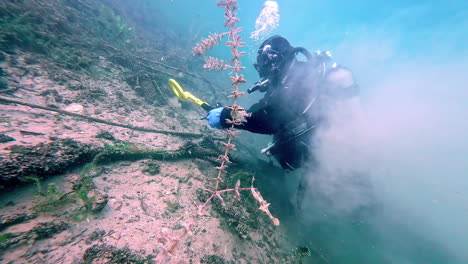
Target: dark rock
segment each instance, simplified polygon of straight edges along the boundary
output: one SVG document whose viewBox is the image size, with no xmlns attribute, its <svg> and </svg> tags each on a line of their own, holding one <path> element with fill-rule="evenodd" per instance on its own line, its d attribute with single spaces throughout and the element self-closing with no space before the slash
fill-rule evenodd
<svg viewBox="0 0 468 264">
<path fill-rule="evenodd" d="M 29 131 L 19 130 L 19 132 L 23 135 L 30 135 L 37 136 L 44 135 L 46 134 L 35 132 Z"/>
<path fill-rule="evenodd" d="M 86 240 L 86 244 L 91 244 L 93 242 L 97 240 L 102 241 L 102 239 L 105 235 L 106 234 L 105 230 L 101 229 L 96 229 L 95 231 L 90 234 Z"/>
<path fill-rule="evenodd" d="M 91 201 L 90 206 L 91 211 L 95 213 L 99 212 L 107 205 L 108 201 L 108 195 L 101 192 L 95 189 L 89 192 L 87 196 L 89 201 Z"/>
<path fill-rule="evenodd" d="M 26 154 L 30 151 L 33 151 L 34 153 L 34 150 L 30 150 L 30 148 L 28 148 L 22 145 L 13 145 L 11 146 L 7 148 L 5 148 L 11 152 L 9 153 L 16 154 Z"/>
<path fill-rule="evenodd" d="M 212 138 L 208 137 L 203 137 L 203 139 L 199 142 L 201 143 L 199 143 L 201 147 L 209 149 L 217 149 L 218 147 L 214 142 Z"/>
<path fill-rule="evenodd" d="M 151 259 L 155 257 L 151 255 L 144 257 L 138 254 L 127 248 L 118 249 L 114 246 L 103 244 L 105 245 L 95 245 L 86 249 L 86 250 L 83 256 L 83 263 L 87 264 L 88 263 L 132 263 L 137 264 L 154 263 Z"/>
<path fill-rule="evenodd" d="M 28 244 L 32 244 L 34 241 L 43 239 L 50 238 L 54 235 L 60 233 L 68 228 L 70 224 L 60 221 L 50 222 L 40 223 L 30 230 L 25 232 L 11 233 L 7 233 L 0 236 L 0 256 L 2 252 L 9 248 L 23 245 Z"/>
<path fill-rule="evenodd" d="M 4 143 L 8 142 L 15 141 L 15 139 L 9 136 L 4 134 L 0 134 L 0 143 Z"/>
<path fill-rule="evenodd" d="M 98 135 L 94 136 L 97 138 L 101 138 L 113 141 L 117 140 L 115 138 L 110 132 L 106 131 L 101 131 Z"/>
<path fill-rule="evenodd" d="M 155 175 L 159 173 L 160 173 L 160 164 L 158 162 L 154 161 L 148 161 L 146 164 L 146 168 L 142 170 L 142 172 L 147 173 L 149 173 L 151 175 Z"/>
<path fill-rule="evenodd" d="M 36 235 L 36 240 L 38 240 L 52 237 L 54 235 L 60 233 L 68 228 L 69 226 L 70 225 L 66 223 L 61 221 L 59 222 L 50 222 L 40 223 L 31 230 L 30 232 Z"/>
<path fill-rule="evenodd" d="M 122 92 L 118 91 L 116 92 L 115 93 L 118 99 L 122 102 L 124 102 L 128 100 Z"/>
<path fill-rule="evenodd" d="M 62 139 L 49 143 L 41 143 L 34 146 L 28 146 L 14 145 L 9 147 L 10 155 L 5 159 L 0 161 L 0 185 L 6 188 L 11 188 L 17 185 L 28 183 L 28 176 L 33 176 L 41 178 L 55 174 L 62 173 L 71 168 L 91 161 L 96 154 L 103 149 L 97 146 L 77 142 L 71 139 Z"/>
<path fill-rule="evenodd" d="M 0 256 L 1 256 L 4 251 L 9 248 L 15 245 L 18 245 L 25 244 L 23 237 L 18 234 L 12 233 L 5 233 L 1 235 L 0 236 Z M 2 260 L 0 257 L 0 262 Z"/>
<path fill-rule="evenodd" d="M 37 217 L 37 214 L 19 213 L 15 213 L 17 214 L 7 215 L 0 215 L 0 231 L 6 228 L 6 227 L 21 223 Z"/>
</svg>

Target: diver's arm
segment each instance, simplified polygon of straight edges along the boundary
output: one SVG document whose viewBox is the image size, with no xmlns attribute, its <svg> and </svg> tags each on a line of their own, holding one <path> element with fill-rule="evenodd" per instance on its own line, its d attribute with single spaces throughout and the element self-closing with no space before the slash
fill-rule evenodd
<svg viewBox="0 0 468 264">
<path fill-rule="evenodd" d="M 269 114 L 268 107 L 265 107 L 253 112 L 247 112 L 247 116 L 245 117 L 246 121 L 241 124 L 243 125 L 235 125 L 235 128 L 249 131 L 254 133 L 265 134 L 274 134 L 275 132 L 273 126 L 273 122 Z M 227 128 L 231 127 L 231 124 L 228 124 L 226 120 L 232 119 L 230 110 L 225 107 L 221 113 L 220 121 L 222 128 Z"/>
</svg>

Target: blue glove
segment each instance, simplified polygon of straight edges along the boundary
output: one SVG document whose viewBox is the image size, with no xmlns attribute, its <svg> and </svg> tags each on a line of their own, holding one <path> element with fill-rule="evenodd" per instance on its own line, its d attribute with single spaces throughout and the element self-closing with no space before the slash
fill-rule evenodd
<svg viewBox="0 0 468 264">
<path fill-rule="evenodd" d="M 208 112 L 207 119 L 209 124 L 212 128 L 216 128 L 220 129 L 224 128 L 221 125 L 221 113 L 224 108 L 222 107 L 217 107 L 219 108 L 215 108 Z"/>
</svg>

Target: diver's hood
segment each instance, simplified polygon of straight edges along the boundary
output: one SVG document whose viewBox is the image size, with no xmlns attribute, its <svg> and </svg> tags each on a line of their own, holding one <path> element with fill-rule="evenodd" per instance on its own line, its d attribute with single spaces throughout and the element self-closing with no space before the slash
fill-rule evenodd
<svg viewBox="0 0 468 264">
<path fill-rule="evenodd" d="M 292 47 L 287 39 L 279 35 L 275 35 L 264 41 L 257 52 L 257 62 L 253 65 L 259 74 L 261 80 L 253 85 L 248 91 L 250 93 L 256 90 L 263 92 L 267 91 L 272 86 L 278 83 L 280 79 L 282 79 L 289 69 L 296 57 L 297 53 L 302 53 L 309 62 L 312 58 L 312 56 L 305 48 L 299 47 Z"/>
<path fill-rule="evenodd" d="M 292 59 L 291 55 L 294 48 L 290 44 L 288 40 L 281 36 L 276 35 L 264 41 L 260 47 L 257 53 L 257 61 L 254 65 L 260 76 L 260 77 L 265 79 L 272 75 L 277 73 L 283 69 L 286 63 Z"/>
</svg>

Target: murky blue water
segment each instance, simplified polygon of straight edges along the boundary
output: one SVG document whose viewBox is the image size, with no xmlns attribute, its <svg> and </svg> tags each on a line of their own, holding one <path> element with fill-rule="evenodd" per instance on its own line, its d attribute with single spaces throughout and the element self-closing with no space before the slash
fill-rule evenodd
<svg viewBox="0 0 468 264">
<path fill-rule="evenodd" d="M 288 215 L 281 207 L 272 205 L 289 230 L 291 238 L 300 246 L 308 245 L 321 253 L 305 259 L 307 263 L 468 263 L 468 106 L 468 92 L 466 81 L 468 74 L 468 2 L 459 0 L 437 1 L 346 1 L 342 0 L 324 1 L 278 1 L 280 12 L 280 24 L 274 34 L 280 34 L 289 39 L 293 46 L 302 46 L 310 50 L 330 50 L 337 61 L 353 70 L 360 85 L 367 122 L 361 128 L 350 124 L 342 131 L 357 130 L 363 132 L 341 143 L 353 150 L 350 156 L 333 155 L 339 148 L 327 150 L 331 157 L 341 157 L 335 160 L 328 159 L 330 166 L 359 171 L 368 183 L 363 187 L 345 183 L 350 178 L 337 176 L 330 182 L 322 177 L 318 186 L 338 185 L 332 197 L 326 194 L 310 195 L 307 204 L 310 210 L 300 220 Z M 197 36 L 204 37 L 211 32 L 223 32 L 223 10 L 216 7 L 216 1 L 174 0 L 159 0 L 152 3 L 153 7 L 161 10 L 166 25 L 180 33 L 182 43 Z M 238 14 L 249 54 L 243 58 L 249 83 L 256 81 L 258 77 L 251 65 L 258 44 L 248 39 L 249 33 L 254 30 L 255 19 L 262 8 L 263 1 L 240 0 Z M 229 50 L 219 46 L 209 54 L 229 58 Z M 247 104 L 255 100 L 247 98 L 243 102 Z M 312 192 L 321 190 L 310 187 Z M 309 177 L 316 177 L 311 171 Z"/>
</svg>

